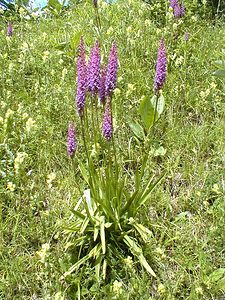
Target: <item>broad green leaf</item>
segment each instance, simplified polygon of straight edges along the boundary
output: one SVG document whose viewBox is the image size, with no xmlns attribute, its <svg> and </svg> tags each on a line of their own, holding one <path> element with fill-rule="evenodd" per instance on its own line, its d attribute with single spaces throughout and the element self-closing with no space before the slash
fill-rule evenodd
<svg viewBox="0 0 225 300">
<path fill-rule="evenodd" d="M 148 130 L 153 126 L 154 118 L 154 107 L 152 105 L 151 99 L 147 98 L 149 97 L 144 97 L 140 104 L 139 111 L 140 114 L 143 122 L 145 126 L 146 131 L 150 131 Z"/>
<path fill-rule="evenodd" d="M 152 236 L 152 232 L 147 228 L 141 224 L 137 223 L 134 223 L 133 225 L 134 227 L 138 232 L 144 241 L 144 242 L 148 242 L 149 241 L 151 236 Z"/>
<path fill-rule="evenodd" d="M 87 227 L 90 220 L 87 216 L 86 218 L 83 222 L 81 226 L 80 231 L 81 234 L 85 232 L 86 227 Z"/>
<path fill-rule="evenodd" d="M 220 268 L 216 270 L 209 275 L 208 278 L 211 283 L 214 283 L 221 279 L 225 274 L 225 268 Z"/>
<path fill-rule="evenodd" d="M 86 189 L 84 192 L 84 196 L 86 201 L 89 212 L 89 213 L 92 217 L 94 214 L 95 209 L 96 211 L 96 206 L 94 202 L 92 201 L 91 196 L 90 189 Z"/>
<path fill-rule="evenodd" d="M 82 220 L 84 220 L 86 216 L 81 213 L 78 211 L 74 209 L 72 209 L 73 214 L 75 215 Z"/>
<path fill-rule="evenodd" d="M 99 227 L 95 226 L 94 229 L 94 234 L 93 239 L 95 242 L 98 236 L 99 231 Z"/>
<path fill-rule="evenodd" d="M 150 179 L 150 184 L 148 184 L 146 190 L 145 188 L 145 192 L 142 195 L 138 200 L 137 207 L 138 208 L 146 202 L 149 198 L 149 196 L 153 189 L 158 185 L 165 175 L 165 173 L 163 173 L 151 186 L 151 182 L 152 182 Z"/>
<path fill-rule="evenodd" d="M 225 70 L 217 70 L 213 72 L 213 75 L 221 78 L 225 78 Z"/>
<path fill-rule="evenodd" d="M 223 290 L 221 291 L 225 292 L 225 277 L 224 277 L 217 282 L 217 286 L 218 290 Z"/>
<path fill-rule="evenodd" d="M 106 217 L 102 216 L 100 218 L 100 235 L 102 246 L 102 253 L 104 254 L 106 253 L 106 249 L 105 234 L 105 218 Z"/>
<path fill-rule="evenodd" d="M 89 184 L 89 178 L 88 173 L 85 167 L 81 161 L 79 163 L 79 168 L 82 175 L 87 184 Z"/>
<path fill-rule="evenodd" d="M 128 119 L 128 124 L 130 128 L 136 137 L 141 140 L 144 140 L 145 136 L 144 130 L 142 126 L 137 122 L 136 122 L 129 120 Z"/>
<path fill-rule="evenodd" d="M 122 215 L 127 212 L 134 201 L 138 193 L 138 191 L 137 189 L 127 201 L 124 207 L 121 211 L 121 215 Z"/>
<path fill-rule="evenodd" d="M 98 282 L 100 279 L 100 273 L 102 258 L 102 256 L 100 256 L 96 259 L 95 266 L 95 271 Z"/>
<path fill-rule="evenodd" d="M 165 155 L 167 150 L 163 147 L 161 145 L 158 149 L 154 150 L 153 151 L 153 156 L 155 157 L 160 156 L 164 156 Z"/>
<path fill-rule="evenodd" d="M 61 10 L 62 6 L 62 4 L 57 0 L 48 0 L 48 6 L 54 9 L 58 12 Z"/>
<path fill-rule="evenodd" d="M 217 60 L 216 62 L 215 60 L 215 65 L 216 65 L 221 68 L 224 69 L 225 69 L 225 60 Z"/>
<path fill-rule="evenodd" d="M 72 273 L 88 260 L 88 259 L 98 255 L 100 248 L 101 250 L 101 245 L 99 244 L 97 244 L 89 253 L 74 264 L 68 271 L 63 274 L 63 276 L 64 278 L 71 274 Z"/>
<path fill-rule="evenodd" d="M 137 245 L 134 241 L 135 240 L 131 239 L 128 235 L 125 235 L 123 239 L 124 241 L 128 246 L 130 250 L 134 255 L 138 257 L 142 252 L 142 249 L 139 247 Z"/>
<path fill-rule="evenodd" d="M 134 240 L 129 237 L 130 236 L 126 236 L 128 235 L 124 236 L 124 241 L 128 246 L 133 255 L 135 255 L 138 259 L 140 263 L 149 273 L 150 274 L 154 277 L 156 277 L 156 275 L 155 273 L 150 266 L 143 255 L 142 250 L 134 241 Z"/>
<path fill-rule="evenodd" d="M 77 269 L 81 266 L 80 265 L 84 264 L 89 258 L 89 254 L 85 256 L 73 265 L 68 271 L 63 274 L 63 276 L 64 278 L 71 274 L 72 273 Z"/>
<path fill-rule="evenodd" d="M 81 33 L 83 32 L 79 31 L 71 38 L 70 43 L 71 48 L 74 50 L 76 49 L 79 43 L 81 35 L 83 34 Z"/>
<path fill-rule="evenodd" d="M 107 261 L 108 260 L 104 259 L 102 269 L 103 280 L 105 280 L 106 276 L 107 265 Z"/>
<path fill-rule="evenodd" d="M 162 113 L 164 109 L 165 103 L 164 96 L 161 94 L 158 98 L 155 96 L 152 97 L 151 102 L 154 109 L 155 111 L 155 107 L 157 112 L 156 116 L 156 120 L 155 120 L 156 122 Z"/>
<path fill-rule="evenodd" d="M 138 258 L 143 267 L 147 270 L 149 274 L 150 274 L 154 277 L 156 277 L 156 274 L 155 273 L 148 263 L 142 253 Z"/>
</svg>

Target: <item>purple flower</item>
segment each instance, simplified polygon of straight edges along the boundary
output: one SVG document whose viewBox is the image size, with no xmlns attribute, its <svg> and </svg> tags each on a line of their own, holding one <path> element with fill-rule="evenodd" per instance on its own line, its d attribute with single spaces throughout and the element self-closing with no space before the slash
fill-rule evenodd
<svg viewBox="0 0 225 300">
<path fill-rule="evenodd" d="M 102 69 L 100 82 L 99 95 L 100 101 L 104 104 L 106 99 L 105 86 L 106 73 L 106 69 L 105 65 Z"/>
<path fill-rule="evenodd" d="M 156 66 L 156 73 L 155 77 L 154 86 L 155 93 L 156 93 L 164 86 L 166 79 L 166 72 L 167 66 L 166 51 L 164 41 L 165 40 L 161 39 L 159 48 L 158 49 L 157 59 Z"/>
<path fill-rule="evenodd" d="M 108 63 L 106 76 L 105 83 L 105 90 L 106 96 L 111 96 L 113 91 L 114 90 L 116 86 L 117 74 L 118 65 L 117 48 L 115 41 L 112 45 L 110 52 L 109 60 Z"/>
<path fill-rule="evenodd" d="M 76 139 L 76 132 L 75 127 L 73 122 L 70 122 L 68 127 L 68 131 L 67 148 L 67 152 L 70 157 L 73 157 L 74 153 L 75 154 L 77 146 Z"/>
<path fill-rule="evenodd" d="M 185 32 L 184 39 L 186 42 L 189 40 L 189 36 L 188 32 Z"/>
<path fill-rule="evenodd" d="M 79 56 L 77 62 L 77 84 L 76 103 L 77 111 L 79 115 L 80 117 L 81 115 L 82 118 L 84 109 L 86 97 L 87 83 L 87 68 L 86 64 L 85 55 L 84 45 L 82 37 L 81 37 L 80 41 L 79 50 Z"/>
<path fill-rule="evenodd" d="M 8 22 L 7 32 L 7 36 L 11 37 L 13 35 L 13 31 L 12 24 L 11 22 Z"/>
<path fill-rule="evenodd" d="M 179 3 L 177 3 L 174 8 L 173 11 L 175 19 L 176 18 L 180 18 L 181 16 L 181 7 Z"/>
<path fill-rule="evenodd" d="M 170 7 L 174 9 L 174 7 L 178 4 L 178 0 L 170 0 Z"/>
<path fill-rule="evenodd" d="M 110 141 L 112 137 L 113 131 L 112 123 L 111 106 L 110 108 L 111 102 L 109 101 L 107 101 L 106 105 L 103 119 L 103 123 L 102 130 L 103 136 L 106 140 Z"/>
<path fill-rule="evenodd" d="M 89 62 L 88 71 L 88 89 L 91 93 L 93 97 L 95 95 L 99 92 L 100 84 L 100 51 L 99 42 L 97 41 L 95 45 L 92 49 L 90 58 Z"/>
<path fill-rule="evenodd" d="M 183 2 L 180 9 L 180 15 L 182 18 L 185 14 L 185 7 Z"/>
</svg>

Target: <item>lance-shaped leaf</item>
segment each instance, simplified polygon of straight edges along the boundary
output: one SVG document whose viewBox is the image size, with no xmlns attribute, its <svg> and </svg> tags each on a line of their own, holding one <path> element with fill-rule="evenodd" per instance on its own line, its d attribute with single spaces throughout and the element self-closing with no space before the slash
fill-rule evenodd
<svg viewBox="0 0 225 300">
<path fill-rule="evenodd" d="M 138 259 L 140 263 L 148 272 L 150 274 L 154 277 L 156 277 L 156 275 L 155 273 L 150 266 L 143 255 L 142 250 L 134 241 L 135 240 L 131 239 L 128 235 L 125 235 L 123 240 L 124 240 L 125 244 L 126 243 L 130 250 L 132 254 L 136 256 Z"/>
</svg>

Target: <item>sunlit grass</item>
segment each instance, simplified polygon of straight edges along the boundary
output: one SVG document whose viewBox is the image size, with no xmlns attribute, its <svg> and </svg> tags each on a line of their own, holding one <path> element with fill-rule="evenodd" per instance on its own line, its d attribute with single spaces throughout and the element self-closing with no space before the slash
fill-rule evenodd
<svg viewBox="0 0 225 300">
<path fill-rule="evenodd" d="M 83 299 L 224 299 L 224 255 L 223 244 L 224 218 L 224 102 L 223 81 L 212 76 L 214 61 L 221 58 L 221 50 L 224 46 L 224 28 L 219 20 L 215 24 L 193 8 L 192 1 L 187 3 L 187 16 L 175 25 L 168 13 L 166 3 L 149 6 L 139 1 L 120 1 L 112 6 L 100 4 L 101 35 L 95 25 L 94 9 L 90 3 L 83 3 L 68 12 L 61 17 L 27 21 L 14 21 L 12 38 L 6 38 L 5 22 L 1 21 L 2 29 L 0 33 L 0 198 L 1 213 L 0 218 L 0 299 L 76 299 L 79 289 Z M 88 53 L 96 38 L 102 42 L 102 57 L 105 62 L 112 43 L 116 39 L 120 63 L 117 88 L 113 99 L 114 109 L 115 134 L 125 163 L 129 165 L 139 160 L 141 146 L 129 129 L 128 117 L 141 123 L 138 109 L 143 96 L 152 97 L 157 47 L 161 36 L 165 38 L 169 63 L 167 81 L 163 92 L 166 104 L 165 110 L 157 124 L 148 170 L 155 175 L 166 170 L 165 180 L 155 189 L 150 202 L 137 214 L 142 223 L 153 231 L 151 241 L 144 246 L 144 254 L 158 277 L 153 280 L 133 259 L 121 257 L 121 261 L 114 261 L 114 267 L 111 271 L 111 279 L 99 285 L 91 266 L 63 281 L 61 277 L 73 264 L 70 254 L 66 254 L 61 230 L 80 196 L 74 183 L 75 175 L 81 189 L 86 188 L 78 170 L 73 173 L 66 151 L 67 127 L 70 120 L 78 121 L 75 106 L 75 80 L 77 47 L 81 32 L 85 40 Z M 78 124 L 77 129 L 79 155 L 84 158 L 81 140 L 81 129 Z M 189 31 L 189 40 L 185 43 L 184 34 Z"/>
</svg>

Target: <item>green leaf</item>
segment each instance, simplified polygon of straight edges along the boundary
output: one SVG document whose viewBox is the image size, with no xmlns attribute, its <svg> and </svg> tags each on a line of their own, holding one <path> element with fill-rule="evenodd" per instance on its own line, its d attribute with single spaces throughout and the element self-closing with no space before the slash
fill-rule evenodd
<svg viewBox="0 0 225 300">
<path fill-rule="evenodd" d="M 95 226 L 94 229 L 94 233 L 93 240 L 96 241 L 98 236 L 99 231 L 99 227 L 97 226 Z"/>
<path fill-rule="evenodd" d="M 128 235 L 124 236 L 124 242 L 126 243 L 133 255 L 135 255 L 138 259 L 140 263 L 147 271 L 150 274 L 154 277 L 156 277 L 156 275 L 155 273 L 150 266 L 143 255 L 142 250 L 134 241 L 134 240 L 129 237 L 130 236 L 126 236 Z"/>
<path fill-rule="evenodd" d="M 85 167 L 81 161 L 79 163 L 79 168 L 82 175 L 87 184 L 89 184 L 89 178 L 88 173 Z"/>
<path fill-rule="evenodd" d="M 106 276 L 107 265 L 107 261 L 108 260 L 104 259 L 102 269 L 103 280 L 105 280 Z"/>
<path fill-rule="evenodd" d="M 154 107 L 154 111 L 156 107 L 157 112 L 156 116 L 157 116 L 156 120 L 155 120 L 156 122 L 164 110 L 165 103 L 164 96 L 161 94 L 158 98 L 158 100 L 156 96 L 153 96 L 151 100 L 152 106 Z M 157 104 L 157 108 L 156 106 Z"/>
<path fill-rule="evenodd" d="M 72 211 L 72 213 L 82 220 L 86 219 L 85 218 L 85 215 L 84 215 L 78 211 L 77 211 L 74 209 L 70 210 Z"/>
<path fill-rule="evenodd" d="M 215 60 L 215 65 L 219 67 L 220 68 L 225 69 L 225 61 L 221 60 L 217 60 L 216 62 Z"/>
<path fill-rule="evenodd" d="M 213 72 L 213 75 L 221 78 L 225 78 L 225 70 L 217 70 Z"/>
<path fill-rule="evenodd" d="M 147 228 L 141 224 L 137 223 L 134 223 L 133 225 L 140 235 L 141 237 L 144 241 L 144 242 L 148 242 L 149 241 L 151 236 L 152 236 L 152 232 Z"/>
<path fill-rule="evenodd" d="M 214 283 L 221 279 L 225 274 L 225 268 L 220 268 L 216 270 L 209 275 L 208 278 L 211 283 Z"/>
<path fill-rule="evenodd" d="M 77 269 L 81 266 L 80 265 L 84 264 L 89 258 L 89 254 L 85 256 L 73 265 L 68 271 L 63 274 L 63 276 L 64 278 L 71 274 L 72 273 Z"/>
<path fill-rule="evenodd" d="M 54 9 L 58 12 L 62 9 L 62 4 L 57 0 L 48 0 L 48 6 Z"/>
<path fill-rule="evenodd" d="M 122 215 L 127 212 L 135 199 L 138 193 L 138 191 L 137 189 L 127 201 L 125 205 L 121 211 L 121 215 Z"/>
<path fill-rule="evenodd" d="M 141 140 L 144 140 L 145 136 L 144 130 L 142 126 L 137 122 L 136 122 L 129 120 L 128 119 L 128 124 L 130 128 L 136 137 Z"/>
<path fill-rule="evenodd" d="M 148 263 L 142 253 L 139 257 L 138 257 L 141 264 L 147 271 L 147 272 L 153 276 L 154 277 L 156 277 L 156 274 L 155 273 Z"/>
<path fill-rule="evenodd" d="M 138 200 L 137 207 L 136 207 L 137 209 L 146 202 L 149 198 L 149 196 L 153 189 L 158 185 L 165 175 L 167 173 L 164 173 L 151 185 L 152 180 L 150 180 L 150 181 L 147 185 L 144 192 L 140 197 Z"/>
<path fill-rule="evenodd" d="M 70 43 L 70 45 L 73 51 L 74 50 L 77 48 L 77 47 L 79 43 L 81 35 L 83 34 L 81 33 L 83 32 L 79 31 L 71 38 Z"/>
<path fill-rule="evenodd" d="M 160 156 L 164 156 L 165 155 L 167 150 L 163 147 L 161 145 L 159 148 L 153 151 L 153 156 L 155 157 Z"/>
<path fill-rule="evenodd" d="M 87 227 L 90 220 L 89 217 L 86 217 L 86 218 L 83 222 L 81 226 L 80 231 L 81 234 L 85 232 L 85 230 Z"/>
<path fill-rule="evenodd" d="M 100 218 L 100 235 L 102 247 L 102 253 L 104 254 L 106 253 L 106 249 L 105 236 L 105 218 L 106 217 L 102 216 Z"/>
<path fill-rule="evenodd" d="M 77 269 L 89 259 L 93 257 L 95 257 L 99 255 L 99 252 L 101 248 L 101 245 L 99 244 L 97 244 L 89 253 L 74 264 L 68 271 L 63 274 L 62 279 L 66 277 L 72 273 Z"/>
<path fill-rule="evenodd" d="M 140 114 L 143 122 L 145 126 L 146 131 L 150 131 L 148 130 L 153 126 L 154 118 L 154 107 L 152 106 L 152 102 L 148 97 L 144 97 L 140 104 L 139 111 Z"/>
<path fill-rule="evenodd" d="M 225 277 L 224 277 L 217 282 L 217 286 L 218 290 L 223 290 L 221 291 L 225 292 Z"/>
</svg>

